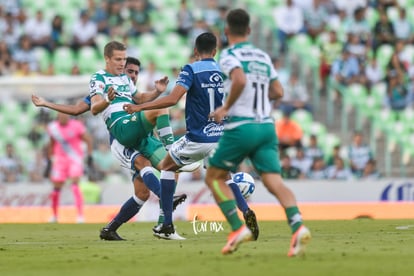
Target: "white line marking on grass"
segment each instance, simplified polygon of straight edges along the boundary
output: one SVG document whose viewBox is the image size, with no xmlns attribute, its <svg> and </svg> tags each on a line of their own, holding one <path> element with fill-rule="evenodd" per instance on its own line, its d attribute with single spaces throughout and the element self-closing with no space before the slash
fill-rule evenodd
<svg viewBox="0 0 414 276">
<path fill-rule="evenodd" d="M 15 242 L 3 243 L 6 245 L 26 245 L 31 244 L 36 245 L 53 244 L 62 244 L 62 242 L 56 241 L 57 242 L 46 241 L 44 242 Z"/>
<path fill-rule="evenodd" d="M 401 230 L 407 230 L 411 228 L 414 228 L 414 225 L 408 225 L 404 226 L 397 226 L 396 229 Z"/>
</svg>

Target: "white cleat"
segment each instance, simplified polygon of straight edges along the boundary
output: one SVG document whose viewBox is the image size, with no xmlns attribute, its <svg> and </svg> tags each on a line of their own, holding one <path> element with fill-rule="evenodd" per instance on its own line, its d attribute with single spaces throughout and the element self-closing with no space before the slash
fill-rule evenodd
<svg viewBox="0 0 414 276">
<path fill-rule="evenodd" d="M 185 238 L 176 233 L 174 226 L 172 225 L 173 224 L 167 225 L 160 224 L 153 228 L 153 234 L 154 236 L 162 239 L 171 240 L 185 240 Z"/>
<path fill-rule="evenodd" d="M 311 238 L 311 234 L 308 228 L 303 225 L 293 234 L 291 241 L 290 248 L 288 254 L 289 257 L 300 256 L 305 254 L 306 247 L 309 242 L 310 242 Z"/>
<path fill-rule="evenodd" d="M 83 216 L 78 216 L 76 220 L 76 223 L 81 224 L 85 222 L 85 221 Z"/>
<path fill-rule="evenodd" d="M 247 242 L 253 240 L 253 235 L 249 228 L 245 225 L 244 225 L 239 229 L 230 233 L 228 237 L 228 240 L 226 244 L 222 249 L 222 254 L 226 255 L 232 253 L 237 250 L 239 245 L 242 243 Z"/>
</svg>

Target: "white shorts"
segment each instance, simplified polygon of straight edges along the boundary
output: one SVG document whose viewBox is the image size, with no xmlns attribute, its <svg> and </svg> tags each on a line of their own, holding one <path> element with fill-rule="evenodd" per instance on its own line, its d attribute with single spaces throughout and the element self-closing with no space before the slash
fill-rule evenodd
<svg viewBox="0 0 414 276">
<path fill-rule="evenodd" d="M 121 167 L 123 167 L 129 170 L 132 176 L 134 176 L 137 172 L 137 171 L 134 166 L 134 161 L 136 157 L 140 155 L 139 151 L 133 149 L 127 148 L 121 144 L 115 139 L 114 138 L 111 144 L 111 152 L 120 163 Z"/>
<path fill-rule="evenodd" d="M 178 140 L 172 144 L 170 149 L 169 154 L 178 166 L 183 166 L 204 160 L 204 166 L 208 165 L 207 164 L 207 160 L 210 154 L 212 154 L 216 147 L 217 147 L 217 143 L 203 143 L 193 142 L 187 139 L 185 135 Z"/>
</svg>

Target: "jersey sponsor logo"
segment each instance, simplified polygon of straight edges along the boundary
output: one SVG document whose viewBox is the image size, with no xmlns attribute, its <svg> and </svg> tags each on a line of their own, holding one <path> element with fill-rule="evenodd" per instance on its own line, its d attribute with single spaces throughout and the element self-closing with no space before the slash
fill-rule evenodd
<svg viewBox="0 0 414 276">
<path fill-rule="evenodd" d="M 215 83 L 219 82 L 223 82 L 223 80 L 222 76 L 218 73 L 215 73 L 211 75 L 209 79 L 210 82 L 215 82 Z"/>
<path fill-rule="evenodd" d="M 176 82 L 179 83 L 179 82 L 184 83 L 186 82 L 185 79 L 186 78 L 178 77 Z"/>
<path fill-rule="evenodd" d="M 201 87 L 204 88 L 210 88 L 223 87 L 223 83 L 221 82 L 219 83 L 201 83 Z"/>
<path fill-rule="evenodd" d="M 129 85 L 117 85 L 116 84 L 112 85 L 113 87 L 116 91 L 116 93 L 123 94 L 121 93 L 126 93 L 130 92 L 130 88 Z"/>
<path fill-rule="evenodd" d="M 124 157 L 128 158 L 126 159 L 131 159 L 132 155 L 134 152 L 134 150 L 128 148 L 124 148 L 123 153 Z"/>
<path fill-rule="evenodd" d="M 266 65 L 255 62 L 249 62 L 248 66 L 248 70 L 251 72 L 255 72 L 261 74 L 267 74 L 268 70 L 268 67 Z"/>
<path fill-rule="evenodd" d="M 247 58 L 252 57 L 261 59 L 265 59 L 266 57 L 265 55 L 259 52 L 253 52 L 249 50 L 245 51 L 241 51 L 239 52 L 242 57 Z"/>
<path fill-rule="evenodd" d="M 221 136 L 223 132 L 224 127 L 222 124 L 218 124 L 211 122 L 213 123 L 210 123 L 204 127 L 203 132 L 207 137 L 214 137 Z"/>
<path fill-rule="evenodd" d="M 413 201 L 414 199 L 414 184 L 408 181 L 406 182 L 398 183 L 394 183 L 392 182 L 385 187 L 382 192 L 380 196 L 380 200 L 383 201 L 393 201 L 391 200 L 400 201 Z"/>
</svg>

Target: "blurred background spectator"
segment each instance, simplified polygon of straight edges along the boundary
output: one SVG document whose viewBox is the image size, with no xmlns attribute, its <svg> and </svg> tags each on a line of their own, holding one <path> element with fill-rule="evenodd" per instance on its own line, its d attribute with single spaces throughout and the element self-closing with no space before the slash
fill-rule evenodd
<svg viewBox="0 0 414 276">
<path fill-rule="evenodd" d="M 377 118 L 388 108 L 393 119 L 399 123 L 410 122 L 405 112 L 413 107 L 414 53 L 413 5 L 411 1 L 363 0 L 341 1 L 337 0 L 229 1 L 224 0 L 186 1 L 106 0 L 102 1 L 88 0 L 76 5 L 69 1 L 59 1 L 53 6 L 44 6 L 42 1 L 0 1 L 0 76 L 25 78 L 31 76 L 73 75 L 82 78 L 103 66 L 102 55 L 103 45 L 113 39 L 122 41 L 128 46 L 128 55 L 139 57 L 143 64 L 138 83 L 139 91 L 150 91 L 155 79 L 168 74 L 172 85 L 180 67 L 187 63 L 193 48 L 194 38 L 202 32 L 211 31 L 218 36 L 220 49 L 228 43 L 224 34 L 225 16 L 230 4 L 246 7 L 252 14 L 252 43 L 266 45 L 286 94 L 281 102 L 275 103 L 273 113 L 277 123 L 286 122 L 286 114 L 298 109 L 312 112 L 307 120 L 291 120 L 302 132 L 292 141 L 285 138 L 286 131 L 279 131 L 282 151 L 291 158 L 292 165 L 301 169 L 302 175 L 307 178 L 311 160 L 303 154 L 313 145 L 312 133 L 319 142 L 319 149 L 328 168 L 334 164 L 338 157 L 342 158 L 345 168 L 354 166 L 356 162 L 347 153 L 352 139 L 341 133 L 337 126 L 329 125 L 329 104 L 326 96 L 336 90 L 344 101 L 335 103 L 333 115 L 341 114 L 341 119 L 349 117 L 349 124 L 364 118 L 363 130 L 369 149 L 379 137 Z M 50 121 L 51 113 L 43 109 L 33 109 L 27 106 L 27 99 L 18 98 L 20 116 L 32 126 L 24 130 L 13 129 L 4 114 L 8 108 L 8 98 L 0 103 L 0 127 L 11 132 L 1 136 L 0 145 L 13 142 L 18 155 L 27 148 L 14 141 L 10 141 L 4 137 L 27 138 L 30 155 L 24 156 L 22 179 L 38 179 L 34 172 L 34 160 L 41 159 L 44 125 Z M 183 116 L 183 103 L 171 109 L 171 120 L 176 138 L 185 133 L 185 122 Z M 86 114 L 83 118 L 97 141 L 107 142 L 107 133 L 104 126 L 92 116 Z M 375 177 L 384 177 L 384 155 L 358 169 L 357 177 L 361 177 L 365 167 L 376 167 Z M 397 141 L 401 154 L 409 155 L 409 147 L 403 144 L 413 132 L 408 123 L 404 135 Z M 367 85 L 365 91 L 353 102 L 349 97 L 349 88 Z M 325 132 L 339 136 L 342 146 L 336 147 L 332 154 L 334 143 L 330 143 Z M 68 93 L 57 100 L 78 100 L 81 96 Z M 328 128 L 315 134 L 312 129 L 315 121 Z M 383 136 L 393 134 L 386 128 L 381 132 Z M 366 115 L 366 109 L 376 116 Z M 331 84 L 341 84 L 339 88 Z M 249 165 L 246 161 L 246 171 Z"/>
</svg>

